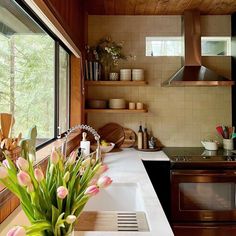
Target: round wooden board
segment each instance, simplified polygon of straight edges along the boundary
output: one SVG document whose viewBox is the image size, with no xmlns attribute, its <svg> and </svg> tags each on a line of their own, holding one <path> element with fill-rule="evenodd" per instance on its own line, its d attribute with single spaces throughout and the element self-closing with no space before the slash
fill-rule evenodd
<svg viewBox="0 0 236 236">
<path fill-rule="evenodd" d="M 136 141 L 136 136 L 135 132 L 131 129 L 127 128 L 124 128 L 125 138 L 123 144 L 120 146 L 123 148 L 129 148 L 134 146 Z"/>
<path fill-rule="evenodd" d="M 159 151 L 163 148 L 157 147 L 159 148 L 149 149 L 138 149 L 138 148 L 136 145 L 134 148 L 139 151 L 148 152 L 154 152 Z"/>
<path fill-rule="evenodd" d="M 115 143 L 115 146 L 119 148 L 124 143 L 125 137 L 124 128 L 118 124 L 116 123 L 109 123 L 98 129 L 98 133 L 101 137 L 101 140 L 106 140 L 104 141 Z"/>
</svg>

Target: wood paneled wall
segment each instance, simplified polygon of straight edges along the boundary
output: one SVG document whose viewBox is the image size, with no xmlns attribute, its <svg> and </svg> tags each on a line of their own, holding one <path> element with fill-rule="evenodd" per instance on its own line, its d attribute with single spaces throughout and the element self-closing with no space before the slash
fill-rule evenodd
<svg viewBox="0 0 236 236">
<path fill-rule="evenodd" d="M 86 14 L 84 8 L 84 1 L 82 0 L 44 0 L 50 9 L 54 14 L 60 23 L 70 36 L 82 53 L 84 53 L 85 44 L 84 43 L 85 39 L 86 25 Z"/>
</svg>

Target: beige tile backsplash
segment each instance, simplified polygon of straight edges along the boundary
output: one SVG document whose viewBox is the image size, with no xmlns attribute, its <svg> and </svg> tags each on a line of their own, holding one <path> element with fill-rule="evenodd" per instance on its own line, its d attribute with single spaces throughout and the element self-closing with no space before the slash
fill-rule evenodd
<svg viewBox="0 0 236 236">
<path fill-rule="evenodd" d="M 139 123 L 145 124 L 162 143 L 167 146 L 201 146 L 200 141 L 205 138 L 214 138 L 218 136 L 215 130 L 216 125 L 220 124 L 231 125 L 231 88 L 225 87 L 176 87 L 164 88 L 160 86 L 161 82 L 167 79 L 181 67 L 181 57 L 145 57 L 145 36 L 177 36 L 181 35 L 181 16 L 89 16 L 88 25 L 88 44 L 93 45 L 102 37 L 109 35 L 116 41 L 124 41 L 124 52 L 128 55 L 135 55 L 137 59 L 130 58 L 126 61 L 120 63 L 119 68 L 141 68 L 145 69 L 145 77 L 148 82 L 148 86 L 130 87 L 90 87 L 88 93 L 88 98 L 100 98 L 104 99 L 115 98 L 124 98 L 128 101 L 143 102 L 147 105 L 149 112 L 145 114 L 96 114 L 92 113 L 88 115 L 88 123 L 97 129 L 108 122 L 116 122 L 137 131 Z M 203 16 L 201 20 L 204 36 L 208 35 L 225 36 L 230 35 L 230 16 Z M 221 74 L 230 78 L 231 70 L 231 57 L 204 57 L 201 62 Z M 221 26 L 217 28 L 214 25 Z"/>
</svg>

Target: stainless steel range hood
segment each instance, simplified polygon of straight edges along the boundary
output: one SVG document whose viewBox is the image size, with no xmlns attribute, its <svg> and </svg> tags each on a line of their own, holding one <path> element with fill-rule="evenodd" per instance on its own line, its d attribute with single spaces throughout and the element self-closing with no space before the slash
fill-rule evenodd
<svg viewBox="0 0 236 236">
<path fill-rule="evenodd" d="M 229 79 L 222 76 L 207 68 L 201 64 L 201 40 L 200 17 L 200 12 L 196 10 L 189 10 L 184 13 L 184 55 L 185 53 L 184 62 L 184 66 L 178 71 L 168 80 L 162 83 L 162 86 L 232 86 L 235 82 Z"/>
</svg>

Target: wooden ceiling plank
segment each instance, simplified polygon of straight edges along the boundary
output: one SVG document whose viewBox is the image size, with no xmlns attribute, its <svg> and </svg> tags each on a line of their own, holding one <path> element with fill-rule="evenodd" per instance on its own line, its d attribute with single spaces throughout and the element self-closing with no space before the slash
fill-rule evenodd
<svg viewBox="0 0 236 236">
<path fill-rule="evenodd" d="M 185 10 L 192 9 L 196 8 L 200 10 L 201 14 L 208 14 L 212 15 L 221 14 L 231 14 L 236 12 L 236 0 L 175 0 L 87 0 L 87 9 L 89 14 L 94 14 L 101 15 L 105 14 L 109 15 L 113 14 L 118 15 L 133 15 L 137 14 L 142 15 L 174 15 L 172 14 L 182 15 Z"/>
<path fill-rule="evenodd" d="M 126 3 L 125 7 L 125 11 L 126 15 L 134 15 L 135 13 L 135 9 L 137 0 L 127 0 Z"/>
<path fill-rule="evenodd" d="M 114 15 L 115 13 L 115 0 L 103 0 L 104 2 L 105 14 L 108 15 Z"/>
<path fill-rule="evenodd" d="M 145 8 L 147 4 L 147 0 L 137 0 L 135 8 L 135 15 L 144 15 Z"/>
<path fill-rule="evenodd" d="M 154 15 L 155 13 L 156 3 L 157 5 L 158 0 L 147 0 L 146 3 L 146 5 L 144 11 L 144 15 Z"/>
</svg>

